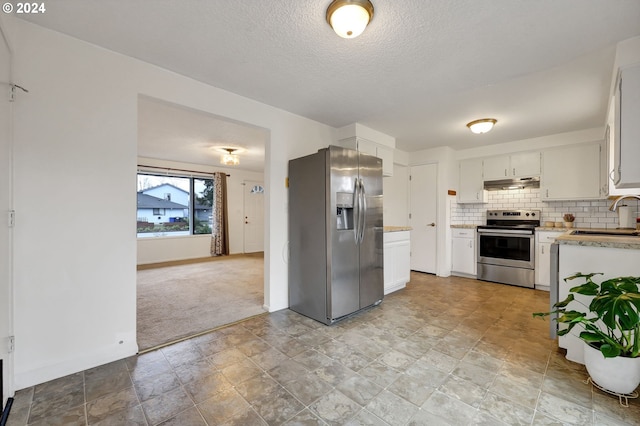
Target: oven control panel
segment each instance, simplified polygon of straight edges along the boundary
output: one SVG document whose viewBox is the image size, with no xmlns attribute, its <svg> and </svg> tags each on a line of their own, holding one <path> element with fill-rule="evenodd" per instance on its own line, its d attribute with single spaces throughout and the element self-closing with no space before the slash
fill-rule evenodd
<svg viewBox="0 0 640 426">
<path fill-rule="evenodd" d="M 487 210 L 487 218 L 495 219 L 510 220 L 517 220 L 538 219 L 540 216 L 540 210 Z"/>
</svg>

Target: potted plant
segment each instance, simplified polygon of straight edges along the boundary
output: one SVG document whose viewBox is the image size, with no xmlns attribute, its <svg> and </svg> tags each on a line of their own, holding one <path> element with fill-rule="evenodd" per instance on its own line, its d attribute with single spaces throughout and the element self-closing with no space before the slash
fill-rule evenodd
<svg viewBox="0 0 640 426">
<path fill-rule="evenodd" d="M 585 343 L 585 365 L 592 379 L 598 386 L 618 394 L 631 394 L 640 383 L 640 277 L 618 277 L 607 279 L 598 284 L 591 278 L 602 273 L 592 273 L 586 274 L 578 273 L 564 280 L 583 279 L 584 283 L 570 289 L 568 297 L 554 305 L 555 310 L 545 313 L 533 313 L 534 317 L 557 314 L 556 322 L 567 325 L 558 331 L 559 337 L 568 334 L 575 326 L 580 325 L 582 329 L 579 336 Z M 589 305 L 581 302 L 591 297 Z"/>
<path fill-rule="evenodd" d="M 571 228 L 573 227 L 573 223 L 575 219 L 575 217 L 573 214 L 569 213 L 565 213 L 563 216 L 564 221 L 565 223 L 565 227 L 567 228 Z"/>
</svg>

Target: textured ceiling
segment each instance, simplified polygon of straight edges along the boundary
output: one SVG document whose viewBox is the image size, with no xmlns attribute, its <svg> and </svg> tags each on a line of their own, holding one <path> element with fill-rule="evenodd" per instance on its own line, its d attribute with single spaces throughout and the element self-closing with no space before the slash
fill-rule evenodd
<svg viewBox="0 0 640 426">
<path fill-rule="evenodd" d="M 517 140 L 604 125 L 616 42 L 640 35 L 640 0 L 494 0 L 482 2 L 475 0 L 373 0 L 376 16 L 360 38 L 345 40 L 334 34 L 324 19 L 329 0 L 207 0 L 58 0 L 47 3 L 46 14 L 24 17 L 30 21 L 230 91 L 336 127 L 357 122 L 397 138 L 397 147 L 409 152 L 444 145 L 457 149 Z M 473 135 L 464 127 L 467 121 L 488 116 L 499 119 L 495 130 L 485 135 Z"/>
<path fill-rule="evenodd" d="M 138 156 L 196 164 L 214 165 L 221 168 L 220 159 L 226 147 L 236 149 L 240 159 L 240 165 L 231 168 L 260 172 L 264 171 L 265 147 L 269 135 L 267 130 L 231 121 L 217 116 L 146 97 L 140 96 L 138 103 Z"/>
</svg>

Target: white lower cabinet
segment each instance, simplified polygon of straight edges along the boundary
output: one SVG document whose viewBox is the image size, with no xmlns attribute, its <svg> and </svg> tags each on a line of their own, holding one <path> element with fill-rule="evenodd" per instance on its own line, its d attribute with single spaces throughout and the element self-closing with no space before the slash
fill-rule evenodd
<svg viewBox="0 0 640 426">
<path fill-rule="evenodd" d="M 460 229 L 454 228 L 452 234 L 452 274 L 460 274 L 473 276 L 477 276 L 476 245 L 476 230 L 472 228 L 462 228 Z"/>
<path fill-rule="evenodd" d="M 640 250 L 631 248 L 627 249 L 608 247 L 587 246 L 559 244 L 559 280 L 558 297 L 560 301 L 565 300 L 569 293 L 569 289 L 582 283 L 582 281 L 563 281 L 568 277 L 573 275 L 577 272 L 588 273 L 601 273 L 604 275 L 596 275 L 593 279 L 597 284 L 607 279 L 623 276 L 638 276 L 638 260 L 640 256 Z M 558 338 L 559 347 L 566 349 L 566 358 L 571 361 L 584 364 L 584 352 L 583 348 L 584 342 L 578 337 L 579 331 L 578 327 L 571 332 Z M 568 311 L 574 309 L 574 305 L 583 304 L 578 310 L 583 310 L 585 306 L 589 306 L 592 296 L 576 295 L 576 299 L 567 306 Z"/>
<path fill-rule="evenodd" d="M 384 293 L 385 295 L 405 287 L 410 280 L 410 231 L 398 231 L 396 232 L 385 232 L 383 237 L 384 245 Z"/>
<path fill-rule="evenodd" d="M 536 289 L 549 290 L 550 285 L 551 261 L 551 245 L 557 237 L 561 235 L 564 231 L 537 231 L 535 236 L 536 242 L 535 246 L 536 250 L 535 255 L 535 270 L 534 277 Z"/>
</svg>

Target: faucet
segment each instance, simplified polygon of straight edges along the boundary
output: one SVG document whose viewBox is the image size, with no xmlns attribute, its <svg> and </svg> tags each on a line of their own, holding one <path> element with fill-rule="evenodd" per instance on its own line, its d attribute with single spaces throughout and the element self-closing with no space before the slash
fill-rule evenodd
<svg viewBox="0 0 640 426">
<path fill-rule="evenodd" d="M 623 195 L 618 197 L 617 197 L 609 208 L 610 211 L 614 212 L 618 209 L 618 204 L 621 200 L 629 198 L 635 198 L 639 200 L 640 200 L 640 195 Z"/>
</svg>

